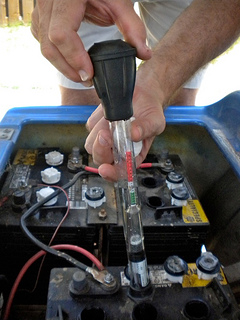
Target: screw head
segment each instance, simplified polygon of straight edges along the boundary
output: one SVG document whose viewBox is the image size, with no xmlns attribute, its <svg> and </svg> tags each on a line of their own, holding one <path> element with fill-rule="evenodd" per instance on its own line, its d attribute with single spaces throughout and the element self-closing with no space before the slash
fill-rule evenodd
<svg viewBox="0 0 240 320">
<path fill-rule="evenodd" d="M 107 213 L 105 209 L 103 208 L 99 211 L 98 215 L 99 219 L 103 220 L 107 218 Z"/>
<path fill-rule="evenodd" d="M 104 282 L 108 284 L 110 284 L 114 281 L 114 277 L 109 273 L 107 273 L 104 278 Z"/>
</svg>

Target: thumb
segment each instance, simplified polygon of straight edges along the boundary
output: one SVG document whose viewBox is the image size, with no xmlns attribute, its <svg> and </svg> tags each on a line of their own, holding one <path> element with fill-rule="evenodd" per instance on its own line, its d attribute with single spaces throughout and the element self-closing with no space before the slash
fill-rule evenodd
<svg viewBox="0 0 240 320">
<path fill-rule="evenodd" d="M 151 138 L 156 136 L 160 134 L 164 131 L 166 124 L 164 115 L 162 109 L 158 109 L 160 110 L 156 110 L 150 111 L 148 115 L 145 115 L 141 117 L 136 118 L 132 123 L 131 130 L 132 140 L 135 141 L 140 141 L 142 140 Z"/>
</svg>

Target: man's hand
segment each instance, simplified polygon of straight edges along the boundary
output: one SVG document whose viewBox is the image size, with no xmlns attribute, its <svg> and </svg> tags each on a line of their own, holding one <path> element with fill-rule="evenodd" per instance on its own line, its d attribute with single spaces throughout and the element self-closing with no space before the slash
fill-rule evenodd
<svg viewBox="0 0 240 320">
<path fill-rule="evenodd" d="M 151 55 L 151 51 L 146 45 L 146 34 L 144 25 L 134 10 L 131 0 L 58 0 L 38 0 L 32 15 L 32 25 L 31 29 L 34 36 L 40 43 L 42 53 L 56 68 L 68 78 L 76 82 L 85 82 L 85 85 L 91 85 L 91 80 L 93 76 L 93 67 L 89 56 L 84 47 L 82 42 L 77 33 L 82 21 L 86 20 L 101 26 L 108 26 L 116 24 L 126 41 L 137 49 L 137 54 L 140 59 L 149 59 Z"/>
<path fill-rule="evenodd" d="M 165 128 L 165 119 L 161 99 L 159 85 L 158 81 L 144 72 L 140 69 L 137 74 L 137 78 L 133 98 L 133 106 L 135 119 L 132 123 L 132 129 L 131 133 L 133 141 L 143 141 L 143 147 L 140 153 L 136 158 L 136 165 L 139 166 L 145 158 L 150 148 L 155 136 L 161 133 Z M 102 107 L 101 104 L 90 117 L 87 123 L 87 127 L 90 133 L 86 140 L 85 147 L 88 153 L 92 154 L 93 160 L 99 167 L 99 174 L 105 179 L 111 181 L 117 180 L 117 173 L 113 164 L 114 159 L 113 158 L 112 148 L 113 144 L 108 121 L 104 119 Z"/>
</svg>

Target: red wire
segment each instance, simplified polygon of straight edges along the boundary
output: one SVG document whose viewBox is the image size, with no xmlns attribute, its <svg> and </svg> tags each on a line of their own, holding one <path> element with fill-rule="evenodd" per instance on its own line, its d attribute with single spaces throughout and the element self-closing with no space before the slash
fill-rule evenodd
<svg viewBox="0 0 240 320">
<path fill-rule="evenodd" d="M 141 164 L 140 165 L 138 168 L 142 168 L 140 169 L 147 168 L 151 168 L 152 167 L 152 163 L 143 163 Z"/>
<path fill-rule="evenodd" d="M 30 266 L 38 259 L 42 256 L 43 256 L 47 255 L 45 251 L 41 250 L 27 261 L 20 271 L 14 283 L 10 293 L 9 296 L 5 310 L 3 318 L 3 320 L 7 320 L 9 317 L 12 304 L 15 294 L 20 283 L 23 277 L 27 271 Z M 104 269 L 104 267 L 102 264 L 96 257 L 86 250 L 80 247 L 72 245 L 62 244 L 60 245 L 56 245 L 51 247 L 58 250 L 70 250 L 78 252 L 84 255 L 92 261 L 100 271 Z M 87 171 L 98 174 L 99 173 L 97 168 L 89 167 L 90 166 L 86 166 L 83 168 Z M 68 209 L 65 215 L 56 230 L 50 242 L 52 241 L 56 234 L 56 233 L 68 214 L 69 208 Z M 152 167 L 152 163 L 143 163 L 137 168 L 148 168 Z M 61 188 L 57 186 L 53 186 L 60 189 L 62 189 Z M 68 200 L 68 205 L 69 203 L 69 198 Z M 65 194 L 67 197 L 66 193 Z"/>
<path fill-rule="evenodd" d="M 42 250 L 41 250 L 28 260 L 22 268 L 19 273 L 14 283 L 10 293 L 9 296 L 3 318 L 3 320 L 7 320 L 10 314 L 10 311 L 14 297 L 20 282 L 28 269 L 34 262 L 42 256 L 46 254 L 46 252 Z M 100 271 L 104 269 L 104 267 L 100 261 L 92 254 L 86 250 L 80 247 L 73 245 L 63 244 L 59 244 L 61 245 L 57 245 L 50 247 L 59 250 L 70 250 L 78 252 L 84 255 L 92 261 Z"/>
<path fill-rule="evenodd" d="M 65 195 L 67 200 L 67 208 L 66 212 L 54 232 L 49 243 L 48 242 L 48 246 L 52 246 L 51 245 L 59 229 L 67 217 L 69 213 L 70 209 L 70 200 L 67 193 L 64 189 L 59 186 L 54 186 L 56 185 L 52 186 L 50 187 L 52 187 L 60 189 Z M 39 279 L 43 264 L 45 260 L 46 255 L 44 255 L 40 264 L 36 279 L 33 289 L 30 292 L 32 293 L 36 289 Z M 48 187 L 48 185 L 43 184 L 39 184 L 39 186 L 44 186 Z"/>
<path fill-rule="evenodd" d="M 84 169 L 87 171 L 92 172 L 97 174 L 99 173 L 97 168 L 90 167 L 88 166 L 84 166 Z M 140 164 L 138 168 L 142 168 L 140 169 L 146 168 L 150 168 L 152 167 L 152 163 L 143 163 L 141 164 Z"/>
<path fill-rule="evenodd" d="M 87 166 L 84 166 L 84 169 L 87 171 L 94 173 L 99 174 L 98 169 L 96 168 L 91 167 Z"/>
<path fill-rule="evenodd" d="M 59 186 L 55 185 L 51 186 L 51 187 L 59 189 L 65 194 L 67 201 L 67 208 L 66 212 L 63 217 L 59 224 L 58 225 L 48 245 L 49 246 L 50 246 L 54 239 L 59 229 L 67 217 L 69 213 L 70 207 L 70 201 L 69 197 L 67 193 L 64 189 Z M 49 187 L 49 185 L 41 184 L 38 185 L 41 186 Z"/>
<path fill-rule="evenodd" d="M 3 206 L 4 203 L 8 200 L 8 196 L 6 196 L 0 199 L 0 207 Z"/>
</svg>

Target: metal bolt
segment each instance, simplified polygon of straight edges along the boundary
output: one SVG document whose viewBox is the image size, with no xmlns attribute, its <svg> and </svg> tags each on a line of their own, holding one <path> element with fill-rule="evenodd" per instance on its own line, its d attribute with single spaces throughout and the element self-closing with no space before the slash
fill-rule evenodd
<svg viewBox="0 0 240 320">
<path fill-rule="evenodd" d="M 87 281 L 85 272 L 81 271 L 83 270 L 79 270 L 75 272 L 72 277 L 72 282 L 71 280 L 69 288 L 71 293 L 75 295 L 78 295 L 88 291 L 89 288 L 88 283 Z"/>
<path fill-rule="evenodd" d="M 80 149 L 77 147 L 73 147 L 72 150 L 72 155 L 71 153 L 72 158 L 72 162 L 76 164 L 79 163 L 80 157 Z"/>
<path fill-rule="evenodd" d="M 107 273 L 104 278 L 104 282 L 107 284 L 111 284 L 114 280 L 114 277 L 109 273 Z"/>
<path fill-rule="evenodd" d="M 161 168 L 164 172 L 168 173 L 166 172 L 170 172 L 172 171 L 174 167 L 173 168 L 173 164 L 171 160 L 172 159 L 167 158 L 169 159 L 167 159 L 161 164 Z"/>
<path fill-rule="evenodd" d="M 98 213 L 98 215 L 99 219 L 103 220 L 107 218 L 107 213 L 105 209 L 103 207 Z"/>
<path fill-rule="evenodd" d="M 165 164 L 167 166 L 171 166 L 172 164 L 172 163 L 171 159 L 166 159 Z"/>
<path fill-rule="evenodd" d="M 25 178 L 22 178 L 19 182 L 20 187 L 22 188 L 27 187 L 27 183 Z"/>
<path fill-rule="evenodd" d="M 168 149 L 162 149 L 160 152 L 160 156 L 162 160 L 164 160 L 168 159 L 169 153 Z"/>
</svg>

